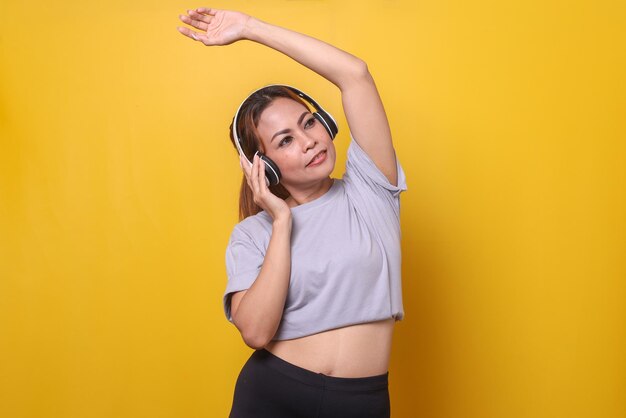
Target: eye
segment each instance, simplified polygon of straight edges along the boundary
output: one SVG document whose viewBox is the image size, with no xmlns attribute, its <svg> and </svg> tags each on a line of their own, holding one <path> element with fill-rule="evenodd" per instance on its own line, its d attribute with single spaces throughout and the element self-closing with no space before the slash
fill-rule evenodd
<svg viewBox="0 0 626 418">
<path fill-rule="evenodd" d="M 316 122 L 316 118 L 315 117 L 311 117 L 306 121 L 304 126 L 305 128 L 309 128 L 313 126 Z"/>
<path fill-rule="evenodd" d="M 286 136 L 280 141 L 278 145 L 279 147 L 283 147 L 289 145 L 292 141 L 294 139 L 290 136 Z"/>
</svg>

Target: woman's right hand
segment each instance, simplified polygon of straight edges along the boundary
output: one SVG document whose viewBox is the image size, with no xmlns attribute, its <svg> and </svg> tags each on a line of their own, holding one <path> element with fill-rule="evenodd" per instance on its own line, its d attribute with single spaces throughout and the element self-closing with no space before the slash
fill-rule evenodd
<svg viewBox="0 0 626 418">
<path fill-rule="evenodd" d="M 186 27 L 178 27 L 179 32 L 190 38 L 201 42 L 207 46 L 220 45 L 227 45 L 242 39 L 244 39 L 244 30 L 248 21 L 252 17 L 240 12 L 207 8 L 198 8 L 194 10 L 188 10 L 186 15 L 179 15 L 181 21 L 199 30 L 199 32 L 190 29 Z"/>
<path fill-rule="evenodd" d="M 267 185 L 265 173 L 265 164 L 255 153 L 252 163 L 252 167 L 244 157 L 240 157 L 241 166 L 246 177 L 247 183 L 253 193 L 253 198 L 254 202 L 269 214 L 273 220 L 291 219 L 291 210 L 285 201 L 272 193 Z"/>
</svg>

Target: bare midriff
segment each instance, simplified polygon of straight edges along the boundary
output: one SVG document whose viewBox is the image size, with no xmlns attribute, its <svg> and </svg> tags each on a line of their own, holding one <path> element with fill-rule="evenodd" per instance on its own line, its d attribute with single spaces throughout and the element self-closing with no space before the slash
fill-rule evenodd
<svg viewBox="0 0 626 418">
<path fill-rule="evenodd" d="M 296 339 L 276 341 L 272 341 L 264 348 L 278 357 L 292 364 L 314 372 L 336 377 L 363 377 L 381 375 L 388 371 L 395 319 L 391 318 L 386 320 L 343 327 Z"/>
</svg>

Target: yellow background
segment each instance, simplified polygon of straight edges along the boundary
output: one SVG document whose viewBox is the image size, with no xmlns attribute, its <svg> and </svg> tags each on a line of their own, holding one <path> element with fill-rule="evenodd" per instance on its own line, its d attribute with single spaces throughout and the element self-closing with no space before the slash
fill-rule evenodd
<svg viewBox="0 0 626 418">
<path fill-rule="evenodd" d="M 404 320 L 397 324 L 390 373 L 393 418 L 626 417 L 626 174 L 624 5 L 619 1 L 558 2 L 456 1 L 357 1 L 221 1 L 207 6 L 241 9 L 262 19 L 322 38 L 366 60 L 379 86 L 392 126 L 397 152 L 408 176 L 409 191 L 402 197 Z M 348 135 L 336 88 L 278 53 L 249 42 L 208 49 L 177 34 L 178 14 L 199 4 L 172 1 L 0 1 L 0 417 L 133 418 L 226 417 L 238 372 L 251 351 L 224 317 L 221 300 L 225 286 L 224 249 L 237 217 L 237 194 L 241 175 L 236 155 L 226 136 L 233 112 L 249 90 L 275 82 L 300 86 L 326 107 L 340 122 L 336 176 L 342 174 Z"/>
</svg>

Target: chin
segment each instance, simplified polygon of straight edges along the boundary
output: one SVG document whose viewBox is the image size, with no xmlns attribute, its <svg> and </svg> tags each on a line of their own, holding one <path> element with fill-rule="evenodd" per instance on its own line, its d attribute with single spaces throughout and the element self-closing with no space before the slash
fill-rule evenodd
<svg viewBox="0 0 626 418">
<path fill-rule="evenodd" d="M 322 181 L 331 176 L 332 173 L 335 167 L 334 161 L 332 161 L 332 164 L 328 164 L 329 168 L 324 169 L 320 166 L 319 177 L 319 181 Z"/>
<path fill-rule="evenodd" d="M 281 181 L 283 185 L 287 188 L 306 188 L 316 184 L 321 183 L 328 179 L 333 171 L 332 170 L 322 173 L 321 171 L 318 176 L 313 177 L 311 176 L 304 177 L 304 176 L 293 179 L 287 179 L 283 178 Z"/>
</svg>

